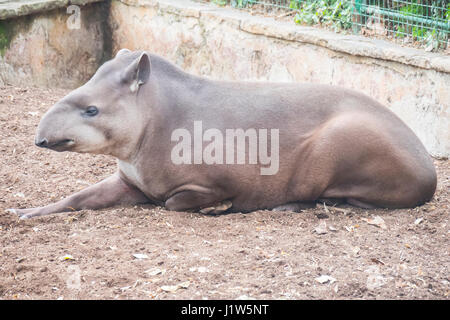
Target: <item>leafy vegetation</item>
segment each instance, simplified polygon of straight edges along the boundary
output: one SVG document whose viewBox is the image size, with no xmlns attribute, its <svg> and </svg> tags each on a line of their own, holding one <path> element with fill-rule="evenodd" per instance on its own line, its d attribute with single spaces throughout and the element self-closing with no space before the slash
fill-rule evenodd
<svg viewBox="0 0 450 320">
<path fill-rule="evenodd" d="M 344 29 L 348 29 L 352 27 L 352 7 L 351 2 L 342 0 L 306 0 L 297 5 L 298 12 L 295 17 L 295 22 L 300 24 L 304 23 L 312 25 L 317 24 L 325 25 L 331 27 L 337 31 Z"/>
<path fill-rule="evenodd" d="M 410 0 L 408 1 L 402 1 L 398 11 L 405 19 L 397 19 L 395 28 L 396 28 L 394 35 L 398 38 L 404 38 L 408 35 L 410 35 L 414 41 L 422 41 L 429 50 L 437 49 L 441 47 L 445 47 L 449 36 L 450 22 L 450 4 L 448 4 L 446 0 L 433 0 L 429 1 L 417 0 Z M 448 30 L 442 30 L 438 24 L 444 25 L 446 21 Z M 415 17 L 417 20 L 408 20 L 407 17 Z"/>
</svg>

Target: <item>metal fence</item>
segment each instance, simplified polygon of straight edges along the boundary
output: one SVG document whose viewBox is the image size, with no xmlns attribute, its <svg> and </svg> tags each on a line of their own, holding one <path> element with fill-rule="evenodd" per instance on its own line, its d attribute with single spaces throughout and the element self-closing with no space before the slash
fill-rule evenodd
<svg viewBox="0 0 450 320">
<path fill-rule="evenodd" d="M 229 5 L 239 8 L 261 9 L 266 11 L 293 10 L 295 22 L 299 24 L 320 25 L 339 31 L 351 32 L 365 35 L 391 39 L 405 44 L 418 45 L 429 51 L 443 49 L 450 47 L 450 0 L 209 0 L 219 5 Z"/>
</svg>

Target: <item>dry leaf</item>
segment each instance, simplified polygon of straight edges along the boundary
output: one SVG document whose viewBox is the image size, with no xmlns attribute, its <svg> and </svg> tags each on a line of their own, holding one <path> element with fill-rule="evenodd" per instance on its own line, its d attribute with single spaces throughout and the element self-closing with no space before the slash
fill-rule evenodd
<svg viewBox="0 0 450 320">
<path fill-rule="evenodd" d="M 133 256 L 137 259 L 146 259 L 149 257 L 145 254 L 141 254 L 137 253 L 138 254 L 133 254 Z"/>
<path fill-rule="evenodd" d="M 322 275 L 314 279 L 318 282 L 322 284 L 328 283 L 329 282 L 331 284 L 335 282 L 336 280 L 336 279 L 330 276 L 326 275 Z"/>
<path fill-rule="evenodd" d="M 387 227 L 384 220 L 379 216 L 376 216 L 372 218 L 363 218 L 361 219 L 371 225 L 374 225 L 381 228 L 382 229 L 387 229 Z"/>
<path fill-rule="evenodd" d="M 183 282 L 177 285 L 179 286 L 179 287 L 183 289 L 187 289 L 189 287 L 190 283 L 190 281 L 187 281 Z"/>
<path fill-rule="evenodd" d="M 17 193 L 12 196 L 15 197 L 25 198 L 25 197 L 24 193 L 20 192 Z"/>
<path fill-rule="evenodd" d="M 358 246 L 354 247 L 351 249 L 354 256 L 358 256 L 360 251 L 360 247 L 356 247 Z"/>
<path fill-rule="evenodd" d="M 351 212 L 351 210 L 347 209 L 340 208 L 334 207 L 332 207 L 331 210 L 336 211 L 342 212 L 345 215 Z"/>
<path fill-rule="evenodd" d="M 314 233 L 315 232 L 320 235 L 322 234 L 326 234 L 327 232 L 327 228 L 326 223 L 325 221 L 321 221 L 318 226 L 314 229 Z"/>
<path fill-rule="evenodd" d="M 166 292 L 174 292 L 180 288 L 176 285 L 172 285 L 174 286 L 161 286 L 161 289 Z"/>
<path fill-rule="evenodd" d="M 170 286 L 161 286 L 161 289 L 166 292 L 170 292 L 173 293 L 177 291 L 178 289 L 183 288 L 181 289 L 186 289 L 189 287 L 190 283 L 190 281 L 186 281 L 179 284 Z"/>
<path fill-rule="evenodd" d="M 163 274 L 167 271 L 165 269 L 153 268 L 151 269 L 149 269 L 145 271 L 145 273 L 151 276 L 154 276 L 159 274 Z"/>
<path fill-rule="evenodd" d="M 378 264 L 385 265 L 385 263 L 379 259 L 375 258 L 371 258 L 371 261 Z"/>
</svg>

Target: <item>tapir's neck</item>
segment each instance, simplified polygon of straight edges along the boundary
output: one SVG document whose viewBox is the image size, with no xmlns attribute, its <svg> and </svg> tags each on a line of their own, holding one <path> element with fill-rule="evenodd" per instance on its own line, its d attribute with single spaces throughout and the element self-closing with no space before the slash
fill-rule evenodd
<svg viewBox="0 0 450 320">
<path fill-rule="evenodd" d="M 208 80 L 204 78 L 198 77 L 187 73 L 159 56 L 151 55 L 151 75 L 149 81 L 139 89 L 137 101 L 137 105 L 143 124 L 141 131 L 133 146 L 126 155 L 117 158 L 130 163 L 138 161 L 143 154 L 148 157 L 149 150 L 157 147 L 164 143 L 161 139 L 166 139 L 167 133 L 174 123 L 186 113 L 179 109 L 194 107 L 198 98 L 197 93 Z M 170 143 L 170 137 L 167 143 Z"/>
<path fill-rule="evenodd" d="M 173 103 L 177 97 L 181 97 L 184 99 L 193 97 L 192 95 L 207 82 L 210 81 L 205 78 L 200 77 L 187 73 L 177 66 L 160 57 L 155 55 L 151 55 L 153 80 L 155 80 L 157 86 L 162 94 L 168 95 L 169 99 L 169 102 Z"/>
<path fill-rule="evenodd" d="M 160 117 L 158 123 L 161 124 L 165 123 L 165 120 L 174 120 L 173 117 L 183 117 L 184 113 L 182 109 L 188 111 L 196 106 L 201 95 L 200 93 L 210 80 L 184 72 L 183 70 L 171 63 L 158 56 L 151 55 L 152 67 L 152 73 L 145 93 L 148 106 L 152 113 L 151 121 L 156 117 Z"/>
</svg>

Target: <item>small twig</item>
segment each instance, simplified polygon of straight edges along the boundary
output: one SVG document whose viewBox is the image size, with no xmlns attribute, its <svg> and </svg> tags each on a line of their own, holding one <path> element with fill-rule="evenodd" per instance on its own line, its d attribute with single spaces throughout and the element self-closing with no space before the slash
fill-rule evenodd
<svg viewBox="0 0 450 320">
<path fill-rule="evenodd" d="M 289 16 L 295 13 L 296 12 L 292 10 L 292 11 L 287 12 L 280 15 L 276 16 L 276 20 L 277 19 Z"/>
</svg>

